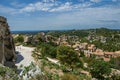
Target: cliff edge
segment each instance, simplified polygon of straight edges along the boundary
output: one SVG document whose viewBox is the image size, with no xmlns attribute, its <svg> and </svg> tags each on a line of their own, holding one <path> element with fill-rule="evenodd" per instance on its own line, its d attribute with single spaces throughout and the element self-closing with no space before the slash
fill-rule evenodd
<svg viewBox="0 0 120 80">
<path fill-rule="evenodd" d="M 16 58 L 15 55 L 15 48 L 13 40 L 9 27 L 8 22 L 7 24 L 7 19 L 4 17 L 0 16 L 0 63 L 6 66 L 11 67 L 13 66 Z"/>
</svg>

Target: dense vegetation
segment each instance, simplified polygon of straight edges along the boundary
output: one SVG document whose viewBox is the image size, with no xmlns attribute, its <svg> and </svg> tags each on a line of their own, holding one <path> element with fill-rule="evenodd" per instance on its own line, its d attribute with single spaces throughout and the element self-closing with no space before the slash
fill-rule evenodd
<svg viewBox="0 0 120 80">
<path fill-rule="evenodd" d="M 112 68 L 120 70 L 120 57 L 116 57 L 118 58 L 112 58 L 110 61 L 110 63 Z"/>
<path fill-rule="evenodd" d="M 18 35 L 18 36 L 14 38 L 14 42 L 17 43 L 23 43 L 24 41 L 24 37 L 22 35 Z"/>
<path fill-rule="evenodd" d="M 44 43 L 39 46 L 42 46 L 37 48 L 39 49 L 38 53 L 40 50 L 41 54 L 42 55 L 37 55 L 37 53 L 35 54 L 33 54 L 41 57 L 37 59 L 41 59 L 44 58 L 42 64 L 43 62 L 43 72 L 44 70 L 46 74 L 48 76 L 48 80 L 60 80 L 58 79 L 65 80 L 67 79 L 72 80 L 76 80 L 91 79 L 93 77 L 101 80 L 102 79 L 114 79 L 109 77 L 109 76 L 111 72 L 111 69 L 115 63 L 111 63 L 113 62 L 113 60 L 109 62 L 106 62 L 102 59 L 96 59 L 94 56 L 89 58 L 84 57 L 84 54 L 83 56 L 79 56 L 78 53 L 71 48 L 66 46 L 54 46 L 50 44 L 46 43 Z M 61 69 L 64 74 L 64 76 L 60 77 L 58 74 L 60 73 L 53 74 L 55 73 L 48 73 L 49 71 L 45 71 L 45 67 L 45 66 L 49 67 L 51 69 L 56 69 L 56 71 Z M 46 57 L 55 58 L 59 60 L 60 60 L 60 62 L 61 66 L 57 65 L 47 61 L 46 58 Z M 84 74 L 79 73 L 83 70 L 84 70 L 91 73 L 90 74 L 89 76 L 88 76 Z M 114 76 L 113 74 L 114 78 L 116 78 L 120 79 L 119 75 Z M 86 67 L 85 68 L 84 63 L 87 63 L 88 65 L 88 67 Z M 118 69 L 118 67 L 113 67 L 116 69 Z M 91 74 L 91 78 L 90 76 Z M 81 53 L 82 55 L 82 52 Z"/>
<path fill-rule="evenodd" d="M 88 36 L 89 32 L 86 30 L 72 30 L 68 31 L 57 31 L 46 33 L 55 37 L 60 37 L 61 35 L 72 36 L 79 36 L 79 38 L 82 38 Z"/>
<path fill-rule="evenodd" d="M 120 70 L 120 58 L 113 58 L 108 62 L 107 62 L 102 59 L 95 59 L 97 58 L 93 55 L 89 57 L 85 57 L 84 52 L 85 51 L 77 51 L 72 47 L 70 47 L 76 43 L 74 42 L 81 42 L 79 43 L 86 42 L 89 44 L 95 44 L 96 47 L 103 50 L 104 51 L 112 51 L 112 52 L 120 50 L 120 31 L 105 29 L 106 28 L 103 28 L 99 29 L 81 30 L 59 31 L 57 31 L 45 33 L 47 34 L 43 36 L 39 35 L 34 35 L 30 40 L 28 45 L 32 45 L 36 47 L 37 48 L 33 51 L 33 55 L 32 55 L 39 64 L 44 74 L 44 76 L 38 75 L 35 76 L 39 79 L 38 80 L 42 77 L 45 77 L 46 79 L 47 80 L 82 80 L 87 79 L 85 80 L 90 80 L 93 78 L 95 78 L 99 80 L 118 80 L 120 79 L 120 75 L 113 72 L 115 71 L 115 70 Z M 55 41 L 56 40 L 62 37 L 66 37 L 67 35 L 67 40 L 66 40 L 70 46 L 66 46 L 61 44 L 56 44 Z M 22 40 L 23 36 L 19 35 L 15 40 L 18 42 L 23 43 L 24 40 Z M 58 63 L 55 63 L 49 60 L 48 58 L 58 60 Z M 116 69 L 114 70 L 112 69 Z"/>
<path fill-rule="evenodd" d="M 16 68 L 11 68 L 0 66 L 0 80 L 18 80 L 19 77 L 18 76 Z"/>
<path fill-rule="evenodd" d="M 112 52 L 117 51 L 120 49 L 120 31 L 118 30 L 112 30 L 104 28 L 99 28 L 101 29 L 96 29 L 82 30 L 77 30 L 65 31 L 61 31 L 51 32 L 47 33 L 55 37 L 60 37 L 61 35 L 72 36 L 78 36 L 80 41 L 82 42 L 86 42 L 95 44 L 97 48 L 104 49 L 102 50 L 109 51 L 114 51 Z M 101 42 L 101 37 L 105 38 L 105 42 Z M 91 37 L 88 39 L 86 38 Z"/>
<path fill-rule="evenodd" d="M 111 72 L 110 65 L 109 63 L 104 61 L 100 59 L 96 60 L 98 59 L 94 60 L 92 64 L 90 66 L 90 71 L 93 77 L 100 79 L 102 79 L 103 80 L 105 76 L 109 76 Z"/>
</svg>

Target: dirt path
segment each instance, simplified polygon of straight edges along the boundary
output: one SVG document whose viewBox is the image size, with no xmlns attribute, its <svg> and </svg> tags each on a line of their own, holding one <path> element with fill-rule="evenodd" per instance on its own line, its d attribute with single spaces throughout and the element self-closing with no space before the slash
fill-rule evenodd
<svg viewBox="0 0 120 80">
<path fill-rule="evenodd" d="M 30 55 L 32 55 L 32 51 L 35 49 L 31 47 L 27 47 L 20 45 L 21 46 L 16 46 L 16 51 L 18 52 L 17 57 L 16 66 L 18 66 L 19 68 L 20 65 L 27 66 L 32 62 L 34 62 L 34 60 L 32 56 Z"/>
</svg>

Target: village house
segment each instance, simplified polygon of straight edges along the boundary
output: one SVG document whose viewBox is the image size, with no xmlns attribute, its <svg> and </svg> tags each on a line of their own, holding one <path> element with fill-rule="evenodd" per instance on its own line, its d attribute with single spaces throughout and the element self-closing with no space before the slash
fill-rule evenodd
<svg viewBox="0 0 120 80">
<path fill-rule="evenodd" d="M 84 53 L 85 57 L 90 57 L 92 53 L 93 52 L 87 51 L 89 50 L 84 50 Z"/>
<path fill-rule="evenodd" d="M 96 49 L 96 51 L 92 53 L 92 54 L 96 56 L 96 58 L 102 58 L 106 61 L 108 61 L 112 58 L 116 58 L 120 56 L 120 51 L 112 52 L 104 52 L 104 51 L 100 49 Z"/>
<path fill-rule="evenodd" d="M 114 58 L 120 57 L 120 51 L 116 51 L 114 54 Z"/>
<path fill-rule="evenodd" d="M 88 44 L 89 43 L 84 43 L 86 42 L 82 43 L 81 43 L 79 47 L 81 48 L 79 49 L 86 49 Z"/>
<path fill-rule="evenodd" d="M 93 52 L 94 52 L 96 48 L 94 44 L 89 44 L 88 47 L 88 51 Z"/>
<path fill-rule="evenodd" d="M 114 52 L 104 52 L 104 57 L 107 58 L 112 58 L 114 54 Z"/>
<path fill-rule="evenodd" d="M 60 42 L 60 45 L 64 45 L 65 46 L 69 45 L 69 43 L 65 41 Z"/>
<path fill-rule="evenodd" d="M 92 54 L 96 56 L 96 58 L 104 58 L 104 54 L 103 50 L 100 49 L 96 49 L 96 51 L 92 53 Z"/>
</svg>

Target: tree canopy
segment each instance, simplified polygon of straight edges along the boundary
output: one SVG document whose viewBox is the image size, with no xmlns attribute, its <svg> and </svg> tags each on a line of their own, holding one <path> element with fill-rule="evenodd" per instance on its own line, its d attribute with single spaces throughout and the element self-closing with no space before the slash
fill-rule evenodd
<svg viewBox="0 0 120 80">
<path fill-rule="evenodd" d="M 71 48 L 72 47 L 64 46 L 59 46 L 57 49 L 57 57 L 63 65 L 65 65 L 71 68 L 72 69 L 78 66 L 81 66 L 81 68 L 83 64 L 81 63 L 78 53 Z"/>
<path fill-rule="evenodd" d="M 24 37 L 21 35 L 20 35 L 15 38 L 14 39 L 15 42 L 18 43 L 16 42 L 23 43 L 24 41 Z"/>
<path fill-rule="evenodd" d="M 90 66 L 90 71 L 93 77 L 100 79 L 100 80 L 105 78 L 105 76 L 107 76 L 111 73 L 111 69 L 109 63 L 104 61 L 105 60 L 100 59 L 96 59 Z"/>
<path fill-rule="evenodd" d="M 116 57 L 118 58 L 113 58 L 108 62 L 110 63 L 112 68 L 119 69 L 120 71 L 120 57 Z"/>
</svg>

